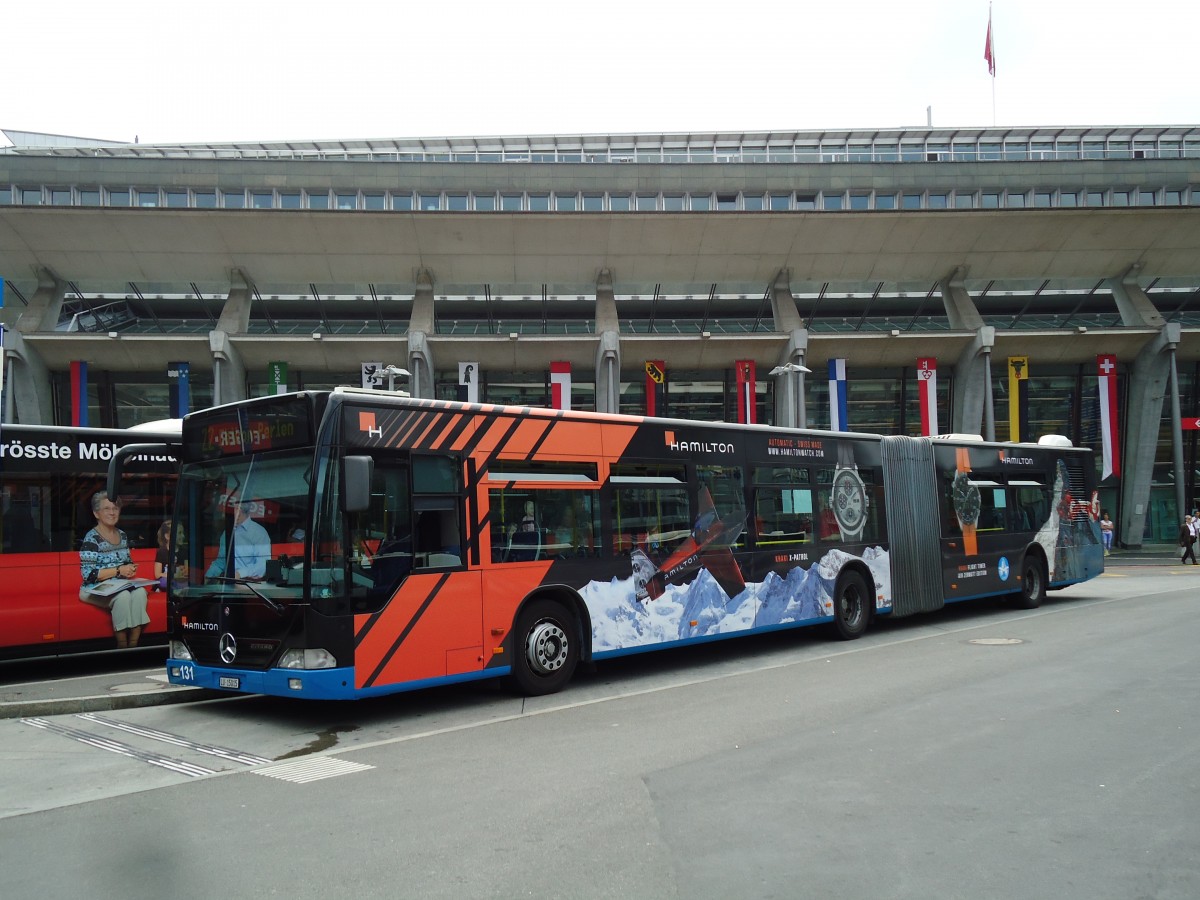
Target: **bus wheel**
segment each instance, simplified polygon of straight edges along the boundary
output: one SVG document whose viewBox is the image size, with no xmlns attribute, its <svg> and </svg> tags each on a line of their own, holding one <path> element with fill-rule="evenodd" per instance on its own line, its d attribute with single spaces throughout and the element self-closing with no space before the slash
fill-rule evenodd
<svg viewBox="0 0 1200 900">
<path fill-rule="evenodd" d="M 571 678 L 579 658 L 580 647 L 573 617 L 560 604 L 547 600 L 538 600 L 529 604 L 518 618 L 514 632 L 514 652 L 513 679 L 521 692 L 530 696 L 553 693 L 562 689 Z"/>
<path fill-rule="evenodd" d="M 1021 609 L 1033 609 L 1039 607 L 1045 598 L 1046 590 L 1046 578 L 1044 566 L 1040 558 L 1035 554 L 1029 554 L 1023 559 L 1021 571 L 1022 582 L 1021 589 L 1014 597 L 1014 605 Z"/>
<path fill-rule="evenodd" d="M 834 597 L 834 626 L 839 637 L 845 640 L 850 640 L 860 637 L 865 631 L 869 620 L 871 596 L 861 576 L 855 572 L 845 572 L 838 581 Z"/>
</svg>

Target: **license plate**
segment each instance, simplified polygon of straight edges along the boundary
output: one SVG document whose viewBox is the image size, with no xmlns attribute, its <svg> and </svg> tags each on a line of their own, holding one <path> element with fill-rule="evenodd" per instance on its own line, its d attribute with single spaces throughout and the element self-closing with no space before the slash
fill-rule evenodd
<svg viewBox="0 0 1200 900">
<path fill-rule="evenodd" d="M 238 689 L 240 686 L 240 678 L 233 676 L 219 676 L 219 688 Z"/>
</svg>

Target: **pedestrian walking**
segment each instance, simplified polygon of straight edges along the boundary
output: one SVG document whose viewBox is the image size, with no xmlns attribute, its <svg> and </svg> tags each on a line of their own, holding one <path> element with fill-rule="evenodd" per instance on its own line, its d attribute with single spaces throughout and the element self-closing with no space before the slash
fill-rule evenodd
<svg viewBox="0 0 1200 900">
<path fill-rule="evenodd" d="M 1191 515 L 1187 515 L 1181 527 L 1179 537 L 1179 543 L 1183 550 L 1180 563 L 1187 563 L 1189 556 L 1193 565 L 1198 565 L 1194 549 L 1194 545 L 1197 539 L 1197 526 L 1196 521 Z"/>
</svg>

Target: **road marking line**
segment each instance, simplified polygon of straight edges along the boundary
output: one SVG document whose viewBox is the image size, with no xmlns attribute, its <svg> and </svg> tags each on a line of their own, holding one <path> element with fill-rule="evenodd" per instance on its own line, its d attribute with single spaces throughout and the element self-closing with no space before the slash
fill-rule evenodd
<svg viewBox="0 0 1200 900">
<path fill-rule="evenodd" d="M 370 764 L 356 763 L 333 757 L 312 757 L 282 764 L 253 770 L 255 774 L 293 783 L 304 783 L 376 768 Z"/>
<path fill-rule="evenodd" d="M 40 717 L 21 719 L 24 724 L 55 733 L 92 747 L 110 752 L 166 769 L 191 777 L 199 777 L 215 774 L 215 770 L 183 761 L 142 751 L 126 744 L 52 722 Z"/>
<path fill-rule="evenodd" d="M 215 745 L 201 744 L 181 736 L 108 718 L 102 715 L 93 713 L 76 714 L 77 718 L 103 725 L 142 737 L 166 743 L 203 754 L 214 756 L 234 762 L 249 766 L 261 765 L 272 762 L 270 759 Z"/>
</svg>

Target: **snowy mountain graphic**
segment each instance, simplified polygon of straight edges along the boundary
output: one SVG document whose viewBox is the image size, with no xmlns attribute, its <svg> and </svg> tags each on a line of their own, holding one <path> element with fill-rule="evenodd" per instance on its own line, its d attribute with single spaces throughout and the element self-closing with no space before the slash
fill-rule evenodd
<svg viewBox="0 0 1200 900">
<path fill-rule="evenodd" d="M 590 582 L 579 591 L 591 614 L 593 651 L 599 653 L 713 635 L 741 632 L 787 624 L 826 620 L 833 616 L 833 591 L 839 573 L 849 560 L 862 559 L 874 577 L 878 609 L 887 609 L 891 605 L 889 554 L 881 548 L 867 548 L 861 557 L 833 548 L 809 568 L 793 567 L 783 577 L 771 571 L 761 583 L 750 583 L 735 597 L 729 597 L 707 569 L 699 569 L 694 579 L 683 585 L 667 585 L 659 598 L 644 602 L 638 599 L 636 578 L 614 579 L 607 583 Z"/>
</svg>

